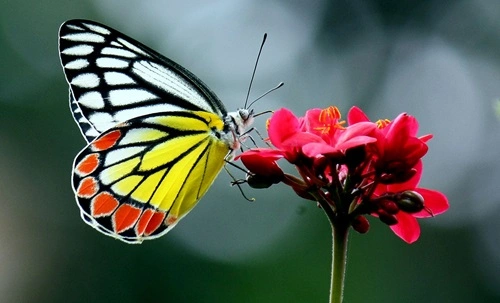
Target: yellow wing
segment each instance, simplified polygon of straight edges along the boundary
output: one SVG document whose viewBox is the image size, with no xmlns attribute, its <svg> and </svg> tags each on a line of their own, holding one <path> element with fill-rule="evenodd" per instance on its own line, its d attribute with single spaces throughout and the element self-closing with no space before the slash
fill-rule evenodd
<svg viewBox="0 0 500 303">
<path fill-rule="evenodd" d="M 139 243 L 146 239 L 156 238 L 166 233 L 175 226 L 177 222 L 191 210 L 206 192 L 223 166 L 225 158 L 230 150 L 229 145 L 220 139 L 223 134 L 224 123 L 218 115 L 202 111 L 158 113 L 136 118 L 121 124 L 102 133 L 75 157 L 73 169 L 73 188 L 84 221 L 105 234 L 130 243 Z"/>
</svg>

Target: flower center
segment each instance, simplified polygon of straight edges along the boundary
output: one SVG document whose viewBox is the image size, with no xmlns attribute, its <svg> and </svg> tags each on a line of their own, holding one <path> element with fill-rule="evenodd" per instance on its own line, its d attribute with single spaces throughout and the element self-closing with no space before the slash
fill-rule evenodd
<svg viewBox="0 0 500 303">
<path fill-rule="evenodd" d="M 339 121 L 341 117 L 340 111 L 336 106 L 331 106 L 327 108 L 322 110 L 321 111 L 318 117 L 318 121 L 323 125 L 315 128 L 317 130 L 325 134 L 330 133 L 332 129 L 344 129 L 345 121 Z"/>
<path fill-rule="evenodd" d="M 375 122 L 378 128 L 381 129 L 385 128 L 387 125 L 391 123 L 391 120 L 387 119 L 381 119 Z"/>
</svg>

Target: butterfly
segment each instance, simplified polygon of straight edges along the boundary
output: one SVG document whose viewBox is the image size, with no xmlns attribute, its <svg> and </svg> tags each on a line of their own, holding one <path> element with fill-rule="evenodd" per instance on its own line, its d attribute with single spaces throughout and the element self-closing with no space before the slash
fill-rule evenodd
<svg viewBox="0 0 500 303">
<path fill-rule="evenodd" d="M 82 218 L 86 223 L 105 234 L 128 243 L 137 243 L 162 236 L 174 227 L 198 202 L 207 191 L 222 168 L 240 146 L 240 141 L 254 118 L 253 110 L 241 109 L 229 113 L 217 96 L 199 79 L 186 69 L 139 42 L 107 26 L 88 20 L 69 20 L 62 24 L 59 31 L 59 49 L 60 59 L 69 88 L 70 108 L 74 118 L 88 144 L 74 159 L 72 174 L 72 186 Z"/>
</svg>

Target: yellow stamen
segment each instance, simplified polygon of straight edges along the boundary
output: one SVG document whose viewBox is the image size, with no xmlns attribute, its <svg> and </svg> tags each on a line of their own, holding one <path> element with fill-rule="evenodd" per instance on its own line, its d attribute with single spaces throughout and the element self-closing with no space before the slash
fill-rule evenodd
<svg viewBox="0 0 500 303">
<path fill-rule="evenodd" d="M 345 124 L 345 121 L 339 121 L 341 117 L 340 111 L 336 106 L 331 106 L 323 110 L 322 109 L 317 120 L 324 125 L 315 128 L 315 130 L 319 131 L 324 134 L 330 133 L 333 128 L 340 129 L 344 129 L 343 124 Z"/>
<path fill-rule="evenodd" d="M 322 110 L 321 111 L 319 115 L 319 121 L 326 124 L 331 123 L 332 120 L 338 120 L 341 118 L 341 114 L 339 109 L 338 108 L 334 106 L 331 106 L 327 108 Z"/>
<path fill-rule="evenodd" d="M 376 124 L 379 129 L 385 128 L 387 125 L 391 123 L 391 120 L 387 119 L 381 119 L 377 121 L 376 120 Z"/>
</svg>

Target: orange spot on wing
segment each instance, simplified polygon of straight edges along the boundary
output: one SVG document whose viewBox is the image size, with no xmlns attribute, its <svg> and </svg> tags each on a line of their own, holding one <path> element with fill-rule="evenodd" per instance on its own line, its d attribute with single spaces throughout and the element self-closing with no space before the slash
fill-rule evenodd
<svg viewBox="0 0 500 303">
<path fill-rule="evenodd" d="M 174 216 L 170 215 L 166 218 L 166 224 L 168 225 L 172 225 L 176 223 L 178 218 L 176 217 L 178 216 Z"/>
<path fill-rule="evenodd" d="M 114 214 L 112 219 L 114 228 L 116 233 L 120 233 L 134 226 L 138 220 L 142 210 L 129 204 L 123 204 L 118 208 Z"/>
<path fill-rule="evenodd" d="M 90 198 L 96 194 L 99 188 L 98 184 L 96 179 L 92 177 L 87 177 L 80 181 L 77 191 L 77 193 L 78 197 L 85 198 Z"/>
<path fill-rule="evenodd" d="M 136 226 L 136 232 L 137 236 L 141 236 L 143 235 L 148 224 L 154 213 L 155 212 L 151 209 L 146 209 L 142 214 Z"/>
<path fill-rule="evenodd" d="M 119 201 L 113 196 L 107 192 L 102 192 L 93 198 L 91 202 L 91 216 L 96 217 L 108 216 L 112 214 L 115 209 L 119 206 Z"/>
<path fill-rule="evenodd" d="M 155 212 L 151 219 L 149 221 L 145 230 L 145 235 L 150 235 L 156 231 L 160 226 L 162 224 L 165 217 L 165 213 L 161 212 Z"/>
<path fill-rule="evenodd" d="M 75 170 L 76 173 L 81 176 L 85 176 L 95 171 L 99 164 L 99 156 L 97 153 L 93 153 L 86 156 L 76 165 Z"/>
<path fill-rule="evenodd" d="M 92 144 L 92 149 L 98 151 L 106 150 L 115 145 L 118 140 L 121 136 L 121 131 L 119 130 L 114 130 L 95 140 Z"/>
</svg>

